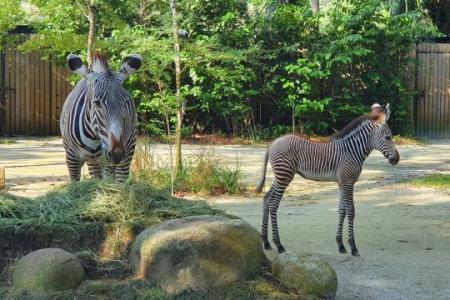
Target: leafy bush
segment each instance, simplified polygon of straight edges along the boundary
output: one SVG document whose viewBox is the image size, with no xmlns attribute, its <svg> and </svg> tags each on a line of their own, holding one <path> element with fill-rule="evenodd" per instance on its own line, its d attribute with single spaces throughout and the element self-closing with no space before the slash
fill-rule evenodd
<svg viewBox="0 0 450 300">
<path fill-rule="evenodd" d="M 407 124 L 407 113 L 413 91 L 406 89 L 411 72 L 408 68 L 412 62 L 410 55 L 412 48 L 420 37 L 434 35 L 432 24 L 418 12 L 414 12 L 397 15 L 392 15 L 388 6 L 375 0 L 364 1 L 360 0 L 347 0 L 345 1 L 332 1 L 319 16 L 321 29 L 317 36 L 317 40 L 302 57 L 284 67 L 287 74 L 282 78 L 283 87 L 287 92 L 286 98 L 288 105 L 294 106 L 297 114 L 305 119 L 310 131 L 318 133 L 332 132 L 342 127 L 353 118 L 368 110 L 369 106 L 375 102 L 385 103 L 390 102 L 393 109 L 394 130 L 408 130 L 405 126 L 400 128 L 400 124 Z"/>
</svg>

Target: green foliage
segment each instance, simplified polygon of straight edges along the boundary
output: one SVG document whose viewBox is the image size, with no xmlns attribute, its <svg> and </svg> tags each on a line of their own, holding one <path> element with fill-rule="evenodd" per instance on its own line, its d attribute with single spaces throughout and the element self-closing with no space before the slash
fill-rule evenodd
<svg viewBox="0 0 450 300">
<path fill-rule="evenodd" d="M 326 134 L 335 132 L 357 115 L 366 112 L 373 102 L 391 103 L 393 108 L 392 122 L 394 131 L 404 133 L 411 92 L 406 88 L 409 77 L 410 51 L 415 43 L 438 34 L 426 13 L 427 1 L 346 0 L 329 2 L 319 13 L 313 13 L 308 0 L 300 0 L 285 4 L 272 0 L 211 0 L 178 0 L 178 7 L 181 32 L 182 98 L 187 100 L 185 123 L 195 132 L 220 131 L 235 135 L 264 136 L 263 129 L 274 124 L 290 126 L 293 111 L 297 128 L 301 126 L 307 133 Z M 168 2 L 160 0 L 94 0 L 98 8 L 97 37 L 96 47 L 110 56 L 111 64 L 117 68 L 125 54 L 140 53 L 144 61 L 142 68 L 125 83 L 137 102 L 141 131 L 160 136 L 174 131 L 176 105 L 174 75 L 174 53 L 171 29 L 171 16 Z M 55 0 L 32 0 L 39 14 L 31 17 L 29 11 L 24 18 L 36 28 L 38 34 L 21 46 L 23 50 L 40 50 L 43 55 L 62 62 L 69 51 L 85 55 L 88 28 L 87 9 L 89 1 Z M 8 29 L 21 18 L 19 13 L 13 21 L 5 14 L 3 27 Z M 7 0 L 6 4 L 18 6 L 19 1 Z"/>
<path fill-rule="evenodd" d="M 410 53 L 415 43 L 420 37 L 434 34 L 432 25 L 420 13 L 414 12 L 392 16 L 388 6 L 375 0 L 366 1 L 348 0 L 346 1 L 332 1 L 320 15 L 320 31 L 315 42 L 305 54 L 294 63 L 285 66 L 287 75 L 282 78 L 283 87 L 287 92 L 287 105 L 294 106 L 297 114 L 308 122 L 313 132 L 335 131 L 356 116 L 368 111 L 368 107 L 375 102 L 385 103 L 390 102 L 393 109 L 392 119 L 394 130 L 398 131 L 401 123 L 405 124 L 412 93 L 406 87 L 411 73 L 408 69 L 411 60 Z M 407 126 L 403 126 L 403 131 L 408 130 Z"/>
<path fill-rule="evenodd" d="M 23 19 L 24 13 L 21 7 L 21 1 L 17 0 L 2 0 L 0 3 L 0 50 L 3 45 L 6 39 L 8 31 L 15 28 Z"/>
</svg>

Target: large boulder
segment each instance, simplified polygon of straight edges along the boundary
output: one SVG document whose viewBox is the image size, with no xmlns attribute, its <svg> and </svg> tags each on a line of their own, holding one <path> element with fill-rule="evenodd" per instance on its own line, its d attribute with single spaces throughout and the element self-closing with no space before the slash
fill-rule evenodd
<svg viewBox="0 0 450 300">
<path fill-rule="evenodd" d="M 276 257 L 272 263 L 272 273 L 280 282 L 283 285 L 290 290 L 303 295 L 312 295 L 323 298 L 329 298 L 334 297 L 337 289 L 337 275 L 335 271 L 326 261 L 315 255 L 307 253 L 297 254 L 286 252 Z"/>
<path fill-rule="evenodd" d="M 32 252 L 20 259 L 15 266 L 12 278 L 13 287 L 17 288 L 44 291 L 57 291 L 75 288 L 81 283 L 85 276 L 84 270 L 76 256 L 62 249 L 56 248 L 47 248 Z"/>
<path fill-rule="evenodd" d="M 261 244 L 260 236 L 257 230 L 241 219 L 232 219 L 221 216 L 194 216 L 171 220 L 149 228 L 142 232 L 137 238 L 132 248 L 131 261 L 131 266 L 134 273 L 138 278 L 146 279 L 172 294 L 177 294 L 187 290 L 203 290 L 228 284 L 234 281 L 248 279 L 260 271 L 265 258 Z"/>
</svg>

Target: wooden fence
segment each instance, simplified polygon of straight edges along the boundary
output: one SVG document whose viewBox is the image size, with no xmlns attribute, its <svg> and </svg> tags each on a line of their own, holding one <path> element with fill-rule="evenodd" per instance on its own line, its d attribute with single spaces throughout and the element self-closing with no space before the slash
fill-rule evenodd
<svg viewBox="0 0 450 300">
<path fill-rule="evenodd" d="M 414 120 L 416 136 L 423 138 L 430 138 L 435 139 L 450 138 L 450 44 L 437 44 L 421 44 L 417 46 L 416 51 L 417 62 L 416 71 L 416 80 L 415 87 L 416 95 Z"/>
<path fill-rule="evenodd" d="M 40 58 L 39 53 L 25 53 L 18 51 L 16 48 L 12 47 L 2 52 L 0 58 L 0 134 L 5 135 L 34 135 L 38 136 L 53 135 L 59 134 L 59 118 L 62 106 L 66 97 L 70 91 L 71 86 L 66 80 L 68 72 L 65 68 L 58 67 L 54 64 Z"/>
</svg>

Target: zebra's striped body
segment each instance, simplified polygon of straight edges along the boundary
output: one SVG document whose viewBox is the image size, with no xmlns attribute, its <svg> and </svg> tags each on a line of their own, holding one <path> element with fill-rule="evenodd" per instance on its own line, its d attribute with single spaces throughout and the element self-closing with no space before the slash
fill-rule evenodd
<svg viewBox="0 0 450 300">
<path fill-rule="evenodd" d="M 134 152 L 136 137 L 136 113 L 134 103 L 127 91 L 122 86 L 123 81 L 134 71 L 140 67 L 140 58 L 136 56 L 127 57 L 120 72 L 113 72 L 109 69 L 106 57 L 97 54 L 94 58 L 92 71 L 87 71 L 78 56 L 68 55 L 68 65 L 71 70 L 84 76 L 82 80 L 78 82 L 73 91 L 68 95 L 61 112 L 60 127 L 66 154 L 66 161 L 71 181 L 79 181 L 82 165 L 87 163 L 91 176 L 101 178 L 103 174 L 100 159 L 103 154 L 108 163 L 104 171 L 106 176 L 113 177 L 119 181 L 124 181 L 127 177 Z"/>
<path fill-rule="evenodd" d="M 353 228 L 354 211 L 353 196 L 354 185 L 362 170 L 363 163 L 373 149 L 378 149 L 393 164 L 398 164 L 399 156 L 391 139 L 392 135 L 386 123 L 390 113 L 388 106 L 385 114 L 374 116 L 362 116 L 356 119 L 339 133 L 331 137 L 329 141 L 321 143 L 313 142 L 294 135 L 288 135 L 275 140 L 266 152 L 262 178 L 256 190 L 260 192 L 264 184 L 267 162 L 270 161 L 275 177 L 274 183 L 264 198 L 264 203 L 262 229 L 262 237 L 266 249 L 271 249 L 267 235 L 269 216 L 272 224 L 273 240 L 277 247 L 279 252 L 284 252 L 284 248 L 280 242 L 277 223 L 277 212 L 279 204 L 285 190 L 297 173 L 306 179 L 321 181 L 333 181 L 338 183 L 340 189 L 339 218 L 338 229 L 336 239 L 340 250 L 343 254 L 346 250 L 342 242 L 342 230 L 344 218 L 348 216 L 349 234 L 348 239 L 353 255 L 358 255 L 358 251 L 354 241 Z"/>
</svg>

